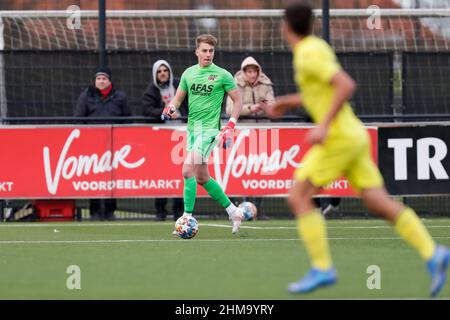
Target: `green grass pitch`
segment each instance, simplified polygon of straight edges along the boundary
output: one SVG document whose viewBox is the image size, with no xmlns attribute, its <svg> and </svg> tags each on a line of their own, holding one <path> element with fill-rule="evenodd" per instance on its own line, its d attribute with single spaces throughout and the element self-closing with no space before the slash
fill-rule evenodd
<svg viewBox="0 0 450 320">
<path fill-rule="evenodd" d="M 0 225 L 0 299 L 224 299 L 379 299 L 428 298 L 429 279 L 425 265 L 417 253 L 399 238 L 391 226 L 380 220 L 330 220 L 327 224 L 332 254 L 339 278 L 336 285 L 305 295 L 291 295 L 286 290 L 288 282 L 296 280 L 308 270 L 309 262 L 304 246 L 298 239 L 294 220 L 278 220 L 246 222 L 239 236 L 232 236 L 229 221 L 199 219 L 200 229 L 196 238 L 189 240 L 177 239 L 171 234 L 173 222 L 125 222 L 99 223 L 87 222 L 57 223 L 5 223 Z M 438 242 L 450 246 L 450 219 L 428 219 L 424 222 Z M 68 289 L 66 285 L 68 277 L 67 268 L 72 265 L 80 266 L 80 289 Z M 372 274 L 366 271 L 371 264 L 380 267 L 380 289 L 368 289 L 367 283 Z M 446 283 L 439 297 L 449 299 L 450 295 L 450 283 Z"/>
</svg>

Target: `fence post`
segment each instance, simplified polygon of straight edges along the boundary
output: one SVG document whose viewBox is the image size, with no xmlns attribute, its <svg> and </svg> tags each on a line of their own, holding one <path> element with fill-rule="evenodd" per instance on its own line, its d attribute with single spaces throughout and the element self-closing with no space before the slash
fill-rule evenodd
<svg viewBox="0 0 450 320">
<path fill-rule="evenodd" d="M 101 67 L 105 67 L 107 66 L 106 45 L 106 9 L 105 0 L 100 0 L 98 1 L 99 13 L 99 23 L 98 27 L 99 33 L 99 47 L 98 45 L 99 53 L 99 66 Z"/>
<path fill-rule="evenodd" d="M 330 43 L 330 22 L 329 11 L 330 7 L 329 4 L 329 0 L 322 0 L 322 33 L 323 39 L 329 43 Z"/>
</svg>

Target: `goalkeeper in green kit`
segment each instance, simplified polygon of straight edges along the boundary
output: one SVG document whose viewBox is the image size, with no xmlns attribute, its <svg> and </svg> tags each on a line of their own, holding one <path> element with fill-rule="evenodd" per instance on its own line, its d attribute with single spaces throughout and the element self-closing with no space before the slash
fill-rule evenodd
<svg viewBox="0 0 450 320">
<path fill-rule="evenodd" d="M 196 37 L 196 53 L 199 63 L 186 69 L 181 77 L 179 86 L 173 99 L 163 110 L 162 118 L 170 119 L 188 93 L 188 108 L 189 112 L 187 130 L 187 156 L 184 162 L 182 172 L 184 179 L 184 215 L 192 215 L 196 198 L 197 183 L 204 187 L 208 194 L 225 208 L 233 225 L 232 234 L 238 233 L 243 216 L 242 209 L 236 207 L 230 200 L 216 181 L 210 176 L 208 168 L 207 161 L 215 144 L 219 143 L 225 148 L 229 147 L 236 123 L 242 108 L 241 98 L 232 75 L 227 71 L 213 64 L 214 50 L 218 40 L 210 34 L 203 34 Z M 233 101 L 233 109 L 227 125 L 220 129 L 221 107 L 225 91 Z"/>
</svg>

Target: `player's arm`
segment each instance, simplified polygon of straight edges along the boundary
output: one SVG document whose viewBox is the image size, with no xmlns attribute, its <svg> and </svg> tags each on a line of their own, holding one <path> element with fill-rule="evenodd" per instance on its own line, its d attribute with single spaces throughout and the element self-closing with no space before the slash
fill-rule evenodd
<svg viewBox="0 0 450 320">
<path fill-rule="evenodd" d="M 176 93 L 174 97 L 170 102 L 163 110 L 161 117 L 162 120 L 167 119 L 171 119 L 174 115 L 181 104 L 184 100 L 186 95 L 186 91 L 178 87 Z"/>
<path fill-rule="evenodd" d="M 240 93 L 238 89 L 237 88 L 227 92 L 233 103 L 232 112 L 231 110 L 231 115 L 230 119 L 233 119 L 237 121 L 238 118 L 241 113 L 242 107 L 242 101 Z"/>
<path fill-rule="evenodd" d="M 278 97 L 275 98 L 274 101 L 264 101 L 259 103 L 259 107 L 266 113 L 266 115 L 272 118 L 279 118 L 284 114 L 290 109 L 295 107 L 299 107 L 303 105 L 301 93 L 295 93 Z"/>
<path fill-rule="evenodd" d="M 241 96 L 239 90 L 236 88 L 227 92 L 229 97 L 232 101 L 233 105 L 230 118 L 227 124 L 221 129 L 220 134 L 222 138 L 222 144 L 223 148 L 228 148 L 231 144 L 232 138 L 234 134 L 234 129 L 242 109 L 242 103 Z"/>
<path fill-rule="evenodd" d="M 332 103 L 329 111 L 326 115 L 321 123 L 313 130 L 312 130 L 307 138 L 308 142 L 312 144 L 322 143 L 324 142 L 328 132 L 328 130 L 333 120 L 341 109 L 346 101 L 348 101 L 352 96 L 356 89 L 356 84 L 354 80 L 344 71 L 340 70 L 332 77 L 330 83 L 335 89 L 335 94 L 332 100 Z"/>
</svg>

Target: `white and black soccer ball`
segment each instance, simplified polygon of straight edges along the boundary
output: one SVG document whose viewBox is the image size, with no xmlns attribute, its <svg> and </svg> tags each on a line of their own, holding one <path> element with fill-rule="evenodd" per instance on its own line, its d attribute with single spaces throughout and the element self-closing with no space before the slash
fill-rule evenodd
<svg viewBox="0 0 450 320">
<path fill-rule="evenodd" d="M 244 214 L 244 218 L 246 221 L 255 220 L 256 220 L 257 214 L 257 209 L 255 205 L 251 202 L 247 201 L 243 202 L 237 206 L 242 209 Z"/>
<path fill-rule="evenodd" d="M 190 239 L 194 237 L 195 237 L 198 232 L 199 228 L 199 225 L 197 221 L 193 216 L 189 215 L 184 215 L 177 219 L 177 220 L 175 224 L 175 230 L 178 236 L 184 239 Z"/>
</svg>

